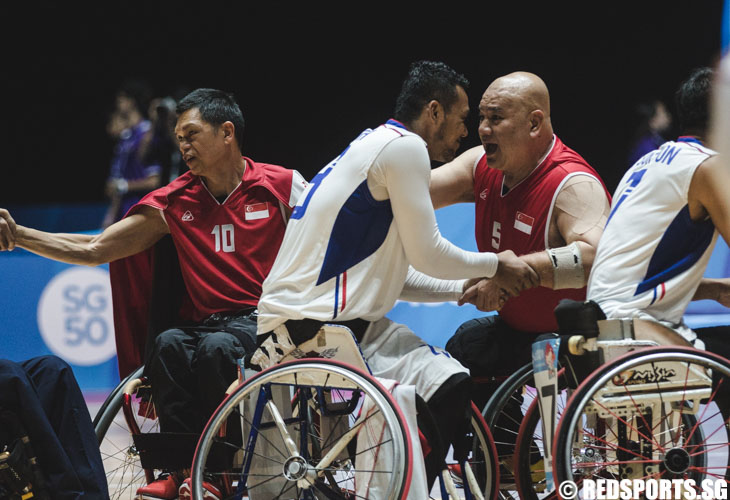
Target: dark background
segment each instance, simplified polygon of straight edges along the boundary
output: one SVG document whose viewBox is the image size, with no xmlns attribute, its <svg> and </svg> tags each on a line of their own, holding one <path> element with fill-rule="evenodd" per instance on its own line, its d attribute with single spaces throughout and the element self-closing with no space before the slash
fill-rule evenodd
<svg viewBox="0 0 730 500">
<path fill-rule="evenodd" d="M 202 86 L 219 88 L 235 93 L 246 118 L 245 154 L 253 159 L 297 168 L 309 179 L 364 128 L 376 126 L 388 118 L 410 62 L 420 59 L 442 60 L 469 78 L 472 110 L 487 85 L 496 77 L 518 69 L 535 72 L 545 80 L 551 92 L 553 125 L 557 134 L 597 169 L 612 191 L 627 166 L 625 158 L 634 123 L 633 108 L 638 101 L 656 96 L 670 103 L 675 88 L 693 67 L 715 64 L 719 54 L 722 11 L 722 0 L 605 2 L 461 2 L 360 4 L 340 1 L 335 8 L 322 3 L 178 2 L 142 2 L 52 3 L 24 2 L 3 14 L 3 79 L 6 84 L 2 130 L 3 174 L 0 180 L 0 205 L 101 202 L 113 145 L 106 135 L 105 125 L 117 86 L 127 77 L 147 78 L 157 96 Z M 478 144 L 476 113 L 472 113 L 465 148 Z"/>
</svg>

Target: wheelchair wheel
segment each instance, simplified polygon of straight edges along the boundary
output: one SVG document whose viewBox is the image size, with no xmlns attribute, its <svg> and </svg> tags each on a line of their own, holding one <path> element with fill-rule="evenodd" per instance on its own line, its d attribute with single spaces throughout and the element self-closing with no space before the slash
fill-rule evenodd
<svg viewBox="0 0 730 500">
<path fill-rule="evenodd" d="M 465 462 L 461 463 L 456 461 L 451 453 L 447 457 L 447 468 L 450 472 L 454 484 L 463 489 L 470 492 L 471 498 L 475 498 L 474 492 L 478 491 L 482 498 L 487 500 L 496 499 L 499 487 L 499 471 L 496 460 L 497 452 L 491 433 L 482 415 L 476 406 L 472 402 L 471 409 L 470 427 L 467 435 L 468 453 Z"/>
<path fill-rule="evenodd" d="M 203 499 L 202 481 L 211 482 L 221 489 L 226 497 L 246 495 L 252 500 L 282 498 L 362 498 L 401 499 L 407 495 L 412 466 L 411 447 L 405 420 L 390 394 L 374 378 L 344 363 L 321 359 L 290 361 L 267 369 L 250 378 L 223 401 L 205 428 L 196 449 L 191 476 L 193 499 Z"/>
<path fill-rule="evenodd" d="M 699 489 L 702 480 L 729 479 L 730 454 L 727 444 L 730 437 L 730 362 L 716 355 L 687 347 L 664 346 L 643 349 L 628 353 L 599 368 L 580 385 L 568 402 L 558 424 L 553 451 L 555 481 L 558 485 L 567 479 L 579 484 L 586 479 L 692 479 Z"/>
<path fill-rule="evenodd" d="M 155 471 L 144 470 L 141 465 L 138 451 L 135 446 L 123 411 L 124 389 L 129 382 L 141 378 L 144 367 L 140 367 L 122 381 L 107 398 L 97 413 L 93 421 L 105 471 L 111 500 L 131 499 L 136 498 L 136 492 L 139 487 L 148 484 L 153 478 Z M 146 412 L 145 408 L 151 408 L 151 404 L 145 406 L 136 396 L 130 399 L 132 413 L 141 432 L 159 432 L 157 418 Z"/>
<path fill-rule="evenodd" d="M 528 363 L 507 378 L 499 387 L 487 402 L 482 413 L 495 441 L 499 471 L 499 497 L 504 499 L 519 498 L 515 474 L 517 464 L 515 450 L 520 427 L 531 404 L 537 400 L 532 364 Z M 567 383 L 565 372 L 561 369 L 559 376 L 559 387 L 566 387 Z"/>
</svg>

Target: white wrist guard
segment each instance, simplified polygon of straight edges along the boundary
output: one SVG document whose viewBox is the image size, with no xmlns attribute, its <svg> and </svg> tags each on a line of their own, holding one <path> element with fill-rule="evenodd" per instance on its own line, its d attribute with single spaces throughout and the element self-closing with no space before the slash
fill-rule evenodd
<svg viewBox="0 0 730 500">
<path fill-rule="evenodd" d="M 580 288 L 586 286 L 586 279 L 582 261 L 581 251 L 577 241 L 567 246 L 556 248 L 551 248 L 546 250 L 550 258 L 553 268 L 553 289 Z"/>
</svg>

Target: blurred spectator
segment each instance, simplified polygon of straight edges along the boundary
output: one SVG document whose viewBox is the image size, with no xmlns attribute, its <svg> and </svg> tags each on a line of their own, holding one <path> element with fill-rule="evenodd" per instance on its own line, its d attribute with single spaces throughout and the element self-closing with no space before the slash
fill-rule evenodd
<svg viewBox="0 0 730 500">
<path fill-rule="evenodd" d="M 667 140 L 664 135 L 668 132 L 672 122 L 672 117 L 664 103 L 659 100 L 655 100 L 639 104 L 636 109 L 636 113 L 638 120 L 635 132 L 632 138 L 632 142 L 628 160 L 628 164 L 632 165 L 640 158 L 647 153 L 655 150 Z"/>
<path fill-rule="evenodd" d="M 167 184 L 183 173 L 187 168 L 182 161 L 174 131 L 176 120 L 176 102 L 174 98 L 167 96 L 153 98 L 150 104 L 148 114 L 151 125 L 150 131 L 143 138 L 140 147 L 140 152 L 142 160 L 145 165 L 158 165 L 160 169 L 161 184 Z"/>
<path fill-rule="evenodd" d="M 141 80 L 129 80 L 120 87 L 116 96 L 116 108 L 110 117 L 106 131 L 117 141 L 106 186 L 106 194 L 110 201 L 110 206 L 101 226 L 106 227 L 121 218 L 131 206 L 141 199 L 143 195 L 162 185 L 161 168 L 159 164 L 149 164 L 145 163 L 141 146 L 144 141 L 149 141 L 144 138 L 152 133 L 152 124 L 146 117 L 151 95 L 148 85 Z"/>
</svg>

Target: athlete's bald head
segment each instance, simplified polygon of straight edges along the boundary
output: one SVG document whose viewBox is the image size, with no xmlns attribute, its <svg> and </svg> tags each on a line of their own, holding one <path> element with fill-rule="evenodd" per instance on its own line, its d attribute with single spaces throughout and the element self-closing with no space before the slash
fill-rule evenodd
<svg viewBox="0 0 730 500">
<path fill-rule="evenodd" d="M 542 79 L 533 73 L 518 71 L 495 79 L 489 86 L 485 94 L 489 92 L 499 93 L 506 97 L 513 99 L 515 103 L 520 103 L 529 112 L 533 110 L 541 110 L 549 121 L 550 114 L 550 101 L 548 88 Z"/>
<path fill-rule="evenodd" d="M 550 101 L 548 89 L 543 80 L 535 74 L 519 71 L 495 79 L 485 91 L 479 105 L 480 122 L 479 133 L 490 167 L 504 171 L 506 183 L 518 182 L 534 169 L 538 161 L 548 150 L 553 140 L 553 132 L 550 117 Z"/>
</svg>

